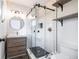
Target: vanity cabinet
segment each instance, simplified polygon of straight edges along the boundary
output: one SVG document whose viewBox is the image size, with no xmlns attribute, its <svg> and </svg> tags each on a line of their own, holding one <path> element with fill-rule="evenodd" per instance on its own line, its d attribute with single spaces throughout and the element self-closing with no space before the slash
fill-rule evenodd
<svg viewBox="0 0 79 59">
<path fill-rule="evenodd" d="M 25 37 L 15 37 L 11 38 L 7 38 L 7 57 L 9 58 L 13 58 L 21 56 L 26 55 L 26 50 L 27 44 L 26 46 L 27 38 Z"/>
</svg>

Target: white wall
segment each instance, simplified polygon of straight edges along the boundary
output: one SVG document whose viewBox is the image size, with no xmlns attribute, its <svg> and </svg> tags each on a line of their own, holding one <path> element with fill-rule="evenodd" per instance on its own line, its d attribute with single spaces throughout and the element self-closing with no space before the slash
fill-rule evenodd
<svg viewBox="0 0 79 59">
<path fill-rule="evenodd" d="M 45 42 L 45 46 L 47 50 L 47 51 L 52 52 L 54 53 L 55 51 L 55 46 L 56 42 L 55 44 L 56 38 L 56 21 L 47 21 L 45 27 L 46 25 L 46 32 L 45 36 L 46 34 L 45 38 L 46 36 Z M 50 33 L 48 30 L 48 28 L 51 28 L 52 30 Z"/>
<path fill-rule="evenodd" d="M 63 25 L 62 27 L 60 22 L 57 23 L 57 28 L 58 26 L 57 31 L 58 29 L 57 34 L 58 32 L 57 37 L 57 46 L 58 44 L 57 48 L 57 52 L 66 56 L 70 59 L 78 59 L 78 18 L 76 17 L 77 18 L 64 19 L 63 24 Z M 69 15 L 73 14 L 78 12 L 78 0 L 72 0 L 72 1 L 64 5 L 64 9 L 62 13 L 61 8 L 58 8 L 57 16 L 58 18 Z M 62 58 L 61 57 L 61 59 L 62 59 Z"/>
<path fill-rule="evenodd" d="M 63 53 L 65 55 L 69 56 L 70 59 L 77 59 L 78 51 L 78 18 L 73 18 L 69 19 L 65 19 L 63 22 L 63 26 L 62 27 L 59 21 L 58 24 L 58 40 L 57 38 L 58 42 L 58 52 Z"/>
</svg>

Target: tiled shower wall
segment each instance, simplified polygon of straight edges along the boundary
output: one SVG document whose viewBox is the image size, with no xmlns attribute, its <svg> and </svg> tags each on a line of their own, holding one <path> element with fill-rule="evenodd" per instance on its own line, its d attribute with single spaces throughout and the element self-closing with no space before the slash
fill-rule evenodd
<svg viewBox="0 0 79 59">
<path fill-rule="evenodd" d="M 43 23 L 43 28 L 37 28 L 36 30 L 36 41 L 35 38 L 35 32 L 32 32 L 32 46 L 34 47 L 35 46 L 39 46 L 45 49 L 50 52 L 54 52 L 55 45 L 56 35 L 56 22 L 51 20 L 47 20 L 47 21 L 43 19 L 41 20 L 39 20 L 38 24 L 41 23 Z M 52 31 L 48 31 L 48 30 L 50 27 Z M 39 30 L 41 32 L 37 32 Z M 33 29 L 32 29 L 33 31 L 35 30 Z"/>
</svg>

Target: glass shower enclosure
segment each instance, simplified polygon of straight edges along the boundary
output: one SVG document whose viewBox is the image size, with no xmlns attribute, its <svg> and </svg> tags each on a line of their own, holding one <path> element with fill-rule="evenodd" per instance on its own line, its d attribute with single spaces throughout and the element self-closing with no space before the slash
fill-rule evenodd
<svg viewBox="0 0 79 59">
<path fill-rule="evenodd" d="M 40 12 L 39 12 L 41 9 L 41 8 L 36 7 L 33 11 L 33 12 L 35 16 L 35 17 L 36 18 L 32 19 L 31 24 L 31 35 L 32 33 L 31 41 L 32 47 L 30 47 L 30 50 L 36 58 L 39 58 L 45 56 L 46 57 L 50 54 L 52 54 L 56 52 L 56 31 L 57 33 L 56 29 L 57 31 L 56 25 L 57 25 L 56 21 L 52 20 L 55 18 L 56 18 L 56 11 L 49 11 L 46 9 L 42 9 L 43 11 L 43 15 L 41 16 L 40 17 Z M 55 17 L 52 17 L 53 16 Z"/>
</svg>

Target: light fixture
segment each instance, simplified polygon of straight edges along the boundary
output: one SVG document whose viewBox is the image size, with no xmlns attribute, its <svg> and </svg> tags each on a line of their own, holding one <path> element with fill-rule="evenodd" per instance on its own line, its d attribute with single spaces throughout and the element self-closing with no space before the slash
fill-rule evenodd
<svg viewBox="0 0 79 59">
<path fill-rule="evenodd" d="M 30 19 L 35 19 L 35 16 L 32 16 L 30 13 L 30 16 L 29 14 L 27 18 Z"/>
</svg>

